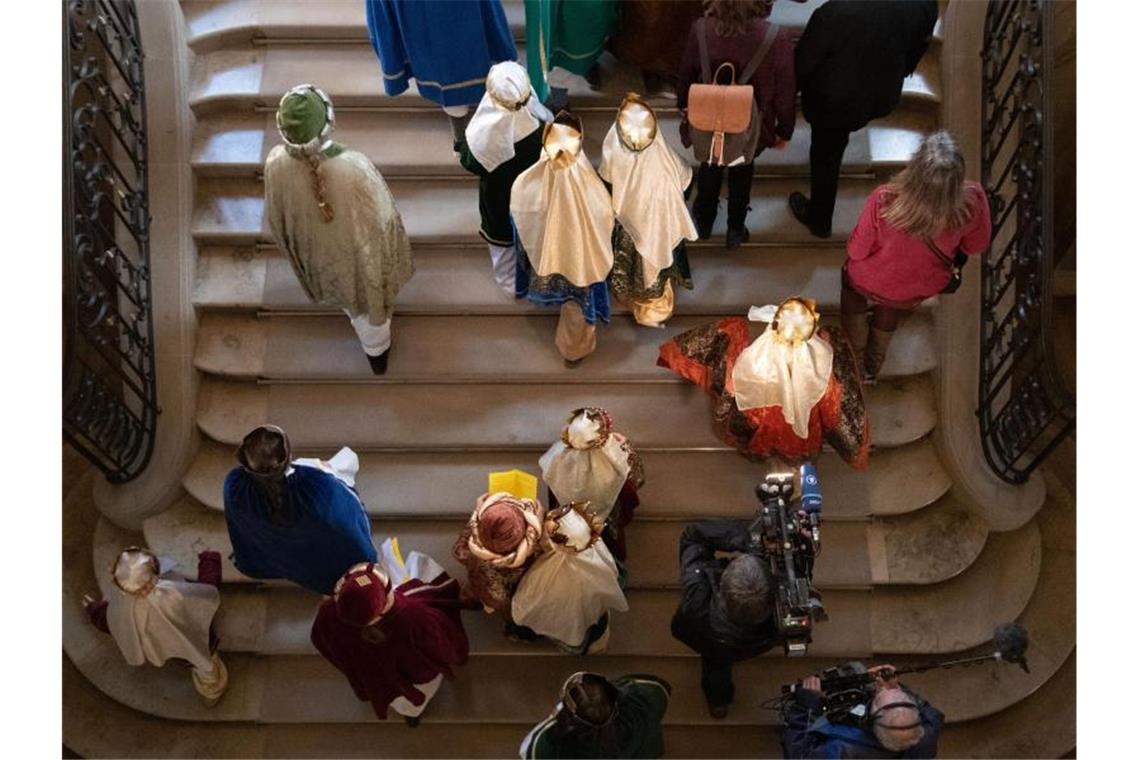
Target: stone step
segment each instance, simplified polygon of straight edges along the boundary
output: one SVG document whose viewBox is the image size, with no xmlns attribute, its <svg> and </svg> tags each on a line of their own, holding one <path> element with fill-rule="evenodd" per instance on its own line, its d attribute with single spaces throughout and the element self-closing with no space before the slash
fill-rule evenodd
<svg viewBox="0 0 1140 760">
<path fill-rule="evenodd" d="M 1013 620 L 1022 612 L 1034 592 L 1041 563 L 1041 540 L 1035 522 L 1013 532 L 987 534 L 974 523 L 973 536 L 981 539 L 956 573 L 937 583 L 878 585 L 880 578 L 887 580 L 890 568 L 868 568 L 867 544 L 881 539 L 862 533 L 863 524 L 826 525 L 819 586 L 825 593 L 824 601 L 833 620 L 820 624 L 834 629 L 836 656 L 858 656 L 860 646 L 876 652 L 923 654 L 961 650 L 980 645 L 992 634 L 991 620 Z M 228 561 L 232 549 L 222 516 L 185 499 L 175 507 L 144 522 L 145 543 L 159 555 L 173 558 L 184 572 L 196 573 L 196 554 L 208 548 L 220 551 L 224 558 L 223 578 L 228 582 L 249 582 Z M 632 612 L 622 618 L 634 622 L 640 636 L 667 634 L 667 619 L 676 603 L 676 549 L 681 523 L 634 522 L 628 530 L 631 586 L 635 591 L 660 592 L 655 603 L 662 611 L 661 626 L 648 626 L 645 615 Z M 437 559 L 458 579 L 466 577 L 449 553 L 460 524 L 381 522 L 373 524 L 374 542 L 397 534 L 405 551 L 422 550 Z M 899 578 L 906 574 L 923 577 L 924 554 L 915 552 L 891 557 L 891 568 L 898 568 Z M 967 552 L 966 547 L 955 547 L 932 545 L 933 553 Z M 627 653 L 659 654 L 658 650 L 639 651 L 635 642 Z M 870 625 L 867 639 L 852 639 L 866 625 Z M 110 563 L 116 547 L 101 547 Z M 851 588 L 875 584 L 874 591 Z M 834 551 L 839 557 L 825 559 Z M 964 543 L 969 531 L 958 539 Z M 871 533 L 884 532 L 880 526 Z"/>
<path fill-rule="evenodd" d="M 541 315 L 497 316 L 404 316 L 395 320 L 388 370 L 384 376 L 373 375 L 350 322 L 344 315 L 266 317 L 252 314 L 210 313 L 200 319 L 194 362 L 199 371 L 232 378 L 319 382 L 431 383 L 445 379 L 449 383 L 495 382 L 505 374 L 503 358 L 515 351 L 525 352 L 526 358 L 510 371 L 510 382 L 539 382 L 565 376 L 566 367 L 553 342 L 558 313 L 552 309 Z M 714 321 L 707 316 L 674 316 L 662 330 L 639 326 L 629 317 L 615 317 L 612 322 L 599 328 L 598 350 L 574 372 L 579 383 L 615 382 L 684 383 L 683 379 L 656 366 L 660 344 L 686 331 Z M 922 312 L 905 321 L 898 330 L 880 377 L 897 377 L 928 373 L 935 368 L 937 344 L 931 314 Z M 764 323 L 751 323 L 753 336 L 759 336 L 768 326 Z"/>
<path fill-rule="evenodd" d="M 252 653 L 266 656 L 319 655 L 310 641 L 311 626 L 321 597 L 304 591 L 290 588 L 260 589 L 226 587 L 216 629 L 224 651 Z M 654 590 L 636 589 L 627 592 L 629 612 L 614 613 L 611 619 L 611 638 L 604 658 L 643 657 L 698 659 L 696 654 L 670 635 L 670 622 L 678 604 L 679 595 L 676 590 Z M 871 657 L 866 591 L 828 591 L 824 597 L 831 619 L 818 627 L 809 650 L 814 657 Z M 517 657 L 545 656 L 562 659 L 567 656 L 549 642 L 522 643 L 509 640 L 503 635 L 503 619 L 478 611 L 465 611 L 462 615 L 472 656 L 498 658 L 505 664 Z M 764 655 L 773 658 L 783 658 L 782 647 Z"/>
<path fill-rule="evenodd" d="M 205 548 L 215 549 L 223 554 L 223 579 L 228 583 L 248 583 L 252 581 L 237 570 L 228 559 L 233 550 L 222 512 L 204 506 L 192 498 L 184 497 L 173 507 L 145 521 L 144 532 L 148 546 L 178 562 L 179 571 L 193 576 L 197 567 L 197 554 Z M 875 582 L 905 582 L 906 567 L 899 563 L 894 581 L 884 571 L 882 579 L 872 578 L 869 545 L 880 542 L 885 527 L 867 522 L 829 521 L 823 532 L 826 549 L 815 571 L 819 587 L 834 589 L 866 588 Z M 656 519 L 639 515 L 627 531 L 629 587 L 640 590 L 676 589 L 678 584 L 678 541 L 687 522 Z M 466 521 L 465 515 L 458 518 L 428 520 L 379 517 L 372 522 L 373 541 L 378 547 L 390 536 L 397 536 L 405 553 L 416 549 L 436 559 L 456 578 L 464 579 L 467 573 L 452 555 L 453 546 Z M 986 529 L 975 520 L 978 529 L 961 537 L 963 555 L 971 549 L 975 557 L 986 541 Z M 751 519 L 753 509 L 711 511 L 708 516 L 724 516 Z M 945 510 L 940 507 L 929 507 L 932 525 L 937 522 L 932 515 Z M 949 573 L 947 578 L 969 566 L 972 556 L 960 567 Z M 961 511 L 951 504 L 950 509 Z"/>
<path fill-rule="evenodd" d="M 356 487 L 373 517 L 416 519 L 465 519 L 469 514 L 476 496 L 486 490 L 488 472 L 518 468 L 539 476 L 538 460 L 546 447 L 497 451 L 430 453 L 361 451 Z M 852 520 L 899 515 L 930 507 L 947 492 L 951 484 L 929 437 L 900 447 L 874 449 L 868 471 L 854 471 L 833 452 L 824 451 L 816 462 L 825 496 L 824 521 Z M 732 451 L 677 452 L 642 451 L 648 481 L 640 492 L 639 518 L 683 520 L 748 513 L 754 504 L 751 486 L 770 471 L 785 468 L 777 462 L 754 463 Z M 235 466 L 234 447 L 204 437 L 193 464 L 183 479 L 183 487 L 202 504 L 217 511 L 223 509 L 222 484 L 227 473 Z M 307 450 L 294 447 L 295 456 L 331 457 L 335 448 Z"/>
<path fill-rule="evenodd" d="M 415 179 L 390 177 L 389 185 L 409 236 L 414 244 L 434 243 L 479 242 L 478 182 L 473 178 Z M 272 237 L 263 215 L 263 184 L 253 179 L 215 178 L 198 181 L 191 231 L 199 245 L 217 243 L 250 245 L 261 241 L 270 242 Z M 807 183 L 801 180 L 759 177 L 754 181 L 751 208 L 747 221 L 754 242 L 785 245 L 820 243 L 791 214 L 787 206 L 787 196 L 794 191 L 807 191 Z M 868 195 L 875 185 L 874 180 L 849 178 L 840 184 L 830 242 L 840 246 L 855 224 Z M 725 231 L 725 213 L 720 213 L 714 226 L 712 242 L 718 246 Z"/>
<path fill-rule="evenodd" d="M 65 541 L 64 650 L 87 680 L 117 702 L 154 718 L 207 721 L 196 725 L 222 731 L 222 725 L 237 727 L 236 721 L 269 723 L 286 717 L 266 695 L 273 692 L 311 695 L 314 704 L 332 707 L 325 694 L 352 710 L 352 696 L 332 687 L 340 675 L 314 658 L 259 658 L 236 654 L 226 656 L 231 676 L 230 694 L 212 711 L 200 706 L 183 668 L 133 668 L 126 666 L 110 638 L 93 630 L 83 619 L 79 598 L 94 587 L 93 569 L 104 571 L 106 556 L 92 556 L 91 562 L 67 561 L 69 544 Z M 1075 642 L 1075 553 L 1070 542 L 1073 516 L 1071 501 L 1060 516 L 1055 504 L 1043 509 L 1045 557 L 1039 589 L 1053 582 L 1047 594 L 1034 594 L 1020 620 L 1035 636 L 1031 653 L 1032 675 L 1025 675 L 1015 668 L 983 666 L 952 671 L 933 671 L 907 680 L 947 714 L 949 736 L 957 721 L 982 719 L 1030 700 L 1067 660 Z M 461 671 L 457 681 L 446 684 L 415 735 L 429 741 L 447 736 L 487 714 L 445 709 L 444 694 L 450 688 L 480 688 L 480 694 L 498 704 L 519 707 L 512 721 L 523 733 L 543 715 L 564 673 L 549 671 L 550 658 L 517 658 L 517 679 L 503 679 L 500 672 L 484 674 L 475 670 L 482 662 L 492 667 L 497 658 L 476 658 Z M 739 731 L 733 724 L 754 715 L 757 723 L 771 724 L 771 715 L 756 708 L 761 700 L 778 694 L 778 685 L 838 662 L 811 657 L 796 661 L 775 657 L 738 665 L 736 680 L 741 690 L 728 724 L 714 724 L 721 735 Z M 695 667 L 681 667 L 689 661 L 676 658 L 633 660 L 622 658 L 594 658 L 589 666 L 609 673 L 654 672 L 672 680 L 675 698 L 666 721 L 685 736 L 704 727 L 685 725 L 686 718 L 710 726 L 696 696 L 691 712 L 681 701 L 699 694 Z M 123 532 L 102 519 L 87 532 L 73 524 L 64 536 L 95 537 L 95 546 L 119 546 L 140 541 L 141 537 Z M 274 727 L 274 737 L 304 726 L 306 736 L 331 710 L 321 710 L 307 721 L 294 713 L 287 718 L 295 725 Z M 339 725 L 332 735 L 343 741 L 357 730 L 378 731 L 385 725 L 360 712 L 361 725 Z M 484 687 L 507 683 L 542 685 L 525 694 L 488 693 Z M 328 691 L 312 692 L 306 685 L 314 672 L 329 680 Z M 64 510 L 65 523 L 94 512 L 89 508 Z M 888 657 L 898 665 L 927 658 Z M 451 714 L 461 716 L 462 723 L 446 723 Z M 495 727 L 479 724 L 481 737 Z M 752 725 L 747 731 L 772 731 Z M 537 717 L 525 712 L 531 704 Z M 567 671 L 582 667 L 568 663 Z"/>
<path fill-rule="evenodd" d="M 418 175 L 468 176 L 452 152 L 452 137 L 447 118 L 440 112 L 349 111 L 337 117 L 334 139 L 369 156 L 385 176 Z M 273 112 L 207 115 L 196 124 L 191 161 L 197 176 L 255 176 L 261 172 L 270 149 L 280 143 Z M 909 159 L 906 137 L 915 144 L 933 123 L 918 115 L 894 114 L 852 134 L 843 162 L 843 175 L 861 175 L 870 172 L 876 164 L 894 165 Z M 809 169 L 810 126 L 800 117 L 791 141 L 782 148 L 765 150 L 756 158 L 756 175 L 784 175 L 807 176 Z M 583 113 L 586 153 L 597 163 L 602 158 L 601 145 L 613 121 L 614 113 L 594 111 Z M 680 143 L 678 113 L 671 111 L 660 116 L 659 129 L 677 153 L 696 166 L 693 152 Z M 872 154 L 872 144 L 880 151 Z"/>
<path fill-rule="evenodd" d="M 723 251 L 721 239 L 715 239 L 715 247 L 703 243 L 688 246 L 694 289 L 677 291 L 676 314 L 727 315 L 746 314 L 750 306 L 779 302 L 793 293 L 814 296 L 822 313 L 839 312 L 840 273 L 845 257 L 843 249 L 820 241 L 821 245 L 790 248 L 747 246 L 732 252 Z M 472 243 L 464 246 L 414 246 L 416 274 L 401 290 L 396 304 L 396 315 L 495 315 L 550 314 L 552 309 L 504 294 L 493 280 L 486 244 Z M 271 312 L 339 313 L 330 308 L 309 302 L 286 256 L 270 243 L 265 248 L 214 246 L 200 248 L 193 300 L 198 308 Z M 611 298 L 613 314 L 628 314 L 628 309 Z"/>
<path fill-rule="evenodd" d="M 414 81 L 402 95 L 390 96 L 384 94 L 380 64 L 371 45 L 363 39 L 330 46 L 298 44 L 294 42 L 273 42 L 244 49 L 225 49 L 199 55 L 194 63 L 188 103 L 198 117 L 215 113 L 275 109 L 282 95 L 290 88 L 301 83 L 312 83 L 328 93 L 340 113 L 351 108 L 387 108 L 436 110 L 439 106 L 419 96 Z M 602 90 L 593 90 L 582 80 L 570 88 L 569 97 L 575 111 L 616 108 L 625 92 L 646 92 L 641 73 L 621 63 L 606 52 L 598 61 L 602 79 Z M 940 64 L 937 56 L 928 54 L 920 62 L 915 72 L 904 80 L 901 100 L 904 104 L 934 112 L 941 101 Z M 656 110 L 676 106 L 673 93 L 654 93 L 648 99 Z M 519 44 L 518 60 L 525 63 L 525 49 Z"/>
<path fill-rule="evenodd" d="M 592 405 L 608 408 L 635 446 L 649 448 L 722 450 L 728 448 L 713 433 L 710 416 L 711 398 L 694 386 L 670 383 L 577 385 L 573 369 L 567 369 L 566 380 L 527 387 L 511 384 L 387 386 L 348 383 L 315 385 L 287 384 L 264 385 L 208 379 L 201 383 L 196 420 L 202 432 L 220 442 L 237 445 L 251 428 L 270 422 L 284 427 L 297 448 L 321 448 L 348 445 L 358 449 L 469 450 L 548 446 L 569 410 Z M 928 435 L 937 420 L 932 381 L 927 375 L 882 381 L 866 391 L 873 441 L 876 447 L 893 447 L 916 441 Z"/>
</svg>

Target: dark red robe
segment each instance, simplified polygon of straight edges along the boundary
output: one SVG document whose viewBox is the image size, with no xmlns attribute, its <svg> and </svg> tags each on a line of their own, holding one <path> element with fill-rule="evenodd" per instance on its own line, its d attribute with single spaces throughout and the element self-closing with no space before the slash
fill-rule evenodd
<svg viewBox="0 0 1140 760">
<path fill-rule="evenodd" d="M 749 324 L 746 319 L 734 317 L 687 331 L 662 344 L 657 363 L 706 390 L 714 399 L 712 414 L 714 427 L 719 437 L 745 455 L 760 458 L 776 456 L 793 463 L 814 459 L 827 441 L 846 462 L 858 470 L 868 466 L 870 439 L 869 422 L 853 351 L 841 332 L 822 327 L 817 335 L 833 347 L 832 375 L 824 395 L 811 411 L 807 438 L 800 438 L 786 421 L 780 407 L 772 406 L 742 411 L 737 407 L 732 380 L 735 361 L 750 342 Z"/>
<path fill-rule="evenodd" d="M 373 627 L 385 638 L 382 644 L 364 639 L 362 629 L 343 622 L 337 617 L 335 601 L 327 596 L 320 606 L 311 631 L 312 644 L 335 666 L 344 673 L 358 698 L 371 703 L 378 718 L 386 719 L 389 704 L 401 695 L 417 706 L 423 704 L 425 696 L 414 686 L 432 681 L 439 674 L 451 677 L 454 668 L 465 663 L 468 656 L 468 640 L 460 617 L 459 583 L 444 573 L 429 583 L 414 578 L 394 589 L 395 600 L 391 609 Z"/>
</svg>

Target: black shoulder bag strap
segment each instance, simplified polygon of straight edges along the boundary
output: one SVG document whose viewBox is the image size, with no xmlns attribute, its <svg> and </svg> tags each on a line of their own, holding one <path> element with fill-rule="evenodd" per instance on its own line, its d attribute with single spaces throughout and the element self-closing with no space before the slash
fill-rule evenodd
<svg viewBox="0 0 1140 760">
<path fill-rule="evenodd" d="M 711 65 L 708 52 L 708 46 L 706 38 L 706 18 L 702 17 L 697 22 L 697 31 L 702 78 L 701 82 L 706 84 L 711 83 Z"/>
<path fill-rule="evenodd" d="M 737 81 L 741 84 L 747 84 L 752 78 L 770 50 L 776 39 L 779 32 L 780 27 L 775 24 L 769 22 L 768 27 L 762 42 L 757 51 L 749 62 Z"/>
<path fill-rule="evenodd" d="M 923 236 L 923 242 L 927 247 L 949 270 L 953 271 L 955 268 L 955 262 L 943 253 L 930 238 Z"/>
</svg>

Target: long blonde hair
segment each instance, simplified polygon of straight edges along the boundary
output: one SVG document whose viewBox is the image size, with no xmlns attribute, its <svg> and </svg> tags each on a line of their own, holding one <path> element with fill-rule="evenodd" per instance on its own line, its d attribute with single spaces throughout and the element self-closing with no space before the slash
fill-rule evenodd
<svg viewBox="0 0 1140 760">
<path fill-rule="evenodd" d="M 933 237 L 946 230 L 960 228 L 968 222 L 973 210 L 965 192 L 965 161 L 952 136 L 947 131 L 938 131 L 926 137 L 906 167 L 891 179 L 885 192 L 887 203 L 881 214 L 882 219 L 896 229 L 918 237 Z"/>
</svg>

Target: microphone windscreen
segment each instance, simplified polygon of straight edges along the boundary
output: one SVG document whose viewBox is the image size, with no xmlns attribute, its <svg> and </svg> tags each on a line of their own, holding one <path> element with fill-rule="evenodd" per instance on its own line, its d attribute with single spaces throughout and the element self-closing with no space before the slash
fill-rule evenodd
<svg viewBox="0 0 1140 760">
<path fill-rule="evenodd" d="M 994 646 L 1004 661 L 1018 664 L 1027 674 L 1029 670 L 1025 657 L 1029 644 L 1028 633 L 1024 627 L 1016 623 L 1007 623 L 998 626 L 995 630 L 994 637 Z"/>
<path fill-rule="evenodd" d="M 817 470 L 813 464 L 802 464 L 800 470 L 801 500 L 801 508 L 808 513 L 821 513 L 823 498 Z"/>
</svg>

